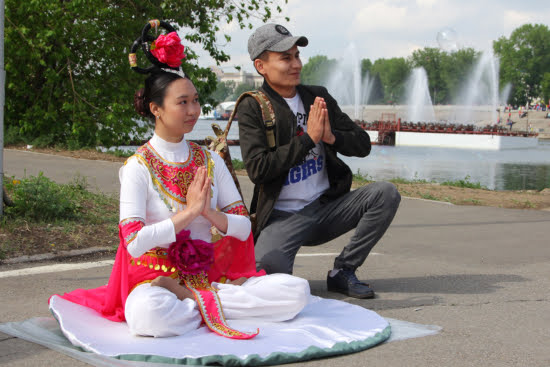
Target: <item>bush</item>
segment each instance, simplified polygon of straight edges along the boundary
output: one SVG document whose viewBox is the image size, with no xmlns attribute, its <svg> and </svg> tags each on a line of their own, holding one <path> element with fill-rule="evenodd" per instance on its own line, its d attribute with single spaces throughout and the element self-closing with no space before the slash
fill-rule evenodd
<svg viewBox="0 0 550 367">
<path fill-rule="evenodd" d="M 21 138 L 21 134 L 18 127 L 14 126 L 6 126 L 5 131 L 4 139 L 5 145 L 13 145 L 22 143 L 25 141 Z"/>
<path fill-rule="evenodd" d="M 78 192 L 85 190 L 85 183 L 81 180 L 69 185 L 61 185 L 56 183 L 44 176 L 42 172 L 37 177 L 33 176 L 19 180 L 6 180 L 6 187 L 12 199 L 14 205 L 10 207 L 6 207 L 6 215 L 40 222 L 64 219 L 75 219 L 81 210 L 81 206 L 77 197 Z"/>
<path fill-rule="evenodd" d="M 32 140 L 31 144 L 33 147 L 40 148 L 44 148 L 50 146 L 54 144 L 56 137 L 51 134 L 43 134 Z"/>
</svg>

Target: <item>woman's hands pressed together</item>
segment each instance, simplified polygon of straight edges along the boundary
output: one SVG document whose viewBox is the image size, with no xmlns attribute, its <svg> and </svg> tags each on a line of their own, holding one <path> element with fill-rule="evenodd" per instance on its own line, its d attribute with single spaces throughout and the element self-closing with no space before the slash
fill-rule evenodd
<svg viewBox="0 0 550 367">
<path fill-rule="evenodd" d="M 194 178 L 188 189 L 186 198 L 187 204 L 187 210 L 189 210 L 196 216 L 203 214 L 208 209 L 210 209 L 211 180 L 208 176 L 206 167 L 202 166 L 197 169 L 197 170 Z"/>
<path fill-rule="evenodd" d="M 202 216 L 212 223 L 217 229 L 224 233 L 227 232 L 228 223 L 227 218 L 224 214 L 211 207 L 211 185 L 212 181 L 208 176 L 207 168 L 202 166 L 197 169 L 194 179 L 188 188 L 186 199 L 187 205 L 185 209 L 177 213 L 171 218 L 174 225 L 175 233 L 178 233 L 189 225 L 197 216 Z"/>
</svg>

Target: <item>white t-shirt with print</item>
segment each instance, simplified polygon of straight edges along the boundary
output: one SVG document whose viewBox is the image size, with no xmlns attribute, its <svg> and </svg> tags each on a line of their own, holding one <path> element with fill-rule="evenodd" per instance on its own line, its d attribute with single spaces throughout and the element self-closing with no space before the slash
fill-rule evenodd
<svg viewBox="0 0 550 367">
<path fill-rule="evenodd" d="M 323 144 L 320 141 L 313 149 L 309 151 L 303 162 L 292 168 L 289 172 L 278 199 L 275 204 L 274 209 L 290 212 L 297 212 L 315 200 L 325 192 L 329 187 L 328 175 L 326 168 L 326 156 Z M 292 98 L 284 98 L 296 117 L 297 125 L 297 135 L 301 135 L 307 133 L 307 116 L 301 99 L 298 93 Z"/>
</svg>

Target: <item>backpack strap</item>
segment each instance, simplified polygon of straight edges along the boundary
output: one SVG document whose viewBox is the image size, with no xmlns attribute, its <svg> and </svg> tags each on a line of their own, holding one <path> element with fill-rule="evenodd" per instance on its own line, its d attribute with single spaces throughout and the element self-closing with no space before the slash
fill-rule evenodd
<svg viewBox="0 0 550 367">
<path fill-rule="evenodd" d="M 275 147 L 275 138 L 274 134 L 275 122 L 275 114 L 271 103 L 267 97 L 263 92 L 257 90 L 255 91 L 251 91 L 245 92 L 239 96 L 236 103 L 233 111 L 230 117 L 224 133 L 226 137 L 227 136 L 232 122 L 237 111 L 237 108 L 240 102 L 247 96 L 251 96 L 257 101 L 260 106 L 262 113 L 262 117 L 264 124 L 266 128 L 266 135 L 269 147 L 272 151 Z"/>
<path fill-rule="evenodd" d="M 250 91 L 242 94 L 236 101 L 234 109 L 229 118 L 226 128 L 222 131 L 218 124 L 212 124 L 212 127 L 216 136 L 214 137 L 206 137 L 204 142 L 210 150 L 217 152 L 223 159 L 227 167 L 244 202 L 244 199 L 240 185 L 233 166 L 227 143 L 227 138 L 232 122 L 235 117 L 239 103 L 247 96 L 252 96 L 259 104 L 261 108 L 263 121 L 266 128 L 266 133 L 269 147 L 272 151 L 275 147 L 275 139 L 274 134 L 275 116 L 272 105 L 266 95 L 260 91 Z M 254 198 L 252 207 L 255 208 L 255 200 Z M 256 192 L 253 197 L 257 198 Z"/>
</svg>

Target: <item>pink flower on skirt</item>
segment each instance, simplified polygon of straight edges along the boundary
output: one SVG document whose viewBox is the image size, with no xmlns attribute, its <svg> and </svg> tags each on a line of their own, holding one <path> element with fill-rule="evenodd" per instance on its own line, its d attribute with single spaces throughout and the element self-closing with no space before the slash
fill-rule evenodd
<svg viewBox="0 0 550 367">
<path fill-rule="evenodd" d="M 168 256 L 178 270 L 183 274 L 196 274 L 207 271 L 210 268 L 214 261 L 214 244 L 200 240 L 192 239 L 189 237 L 190 231 L 183 230 L 176 235 L 176 241 L 170 245 L 168 252 Z"/>
</svg>

